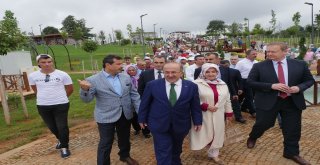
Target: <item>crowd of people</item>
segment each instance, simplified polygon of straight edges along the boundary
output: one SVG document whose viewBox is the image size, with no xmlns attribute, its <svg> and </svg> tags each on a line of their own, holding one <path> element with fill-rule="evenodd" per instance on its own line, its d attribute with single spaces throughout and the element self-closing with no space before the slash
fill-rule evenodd
<svg viewBox="0 0 320 165">
<path fill-rule="evenodd" d="M 102 71 L 83 80 L 78 80 L 80 87 L 80 97 L 82 101 L 89 102 L 95 99 L 94 117 L 97 124 L 100 137 L 97 154 L 97 165 L 110 165 L 110 155 L 115 134 L 117 136 L 120 160 L 131 165 L 138 165 L 138 161 L 130 156 L 130 132 L 132 124 L 134 135 L 142 133 L 145 138 L 153 137 L 154 147 L 157 164 L 162 165 L 181 164 L 182 143 L 189 133 L 191 151 L 206 149 L 210 159 L 217 164 L 225 164 L 219 157 L 219 151 L 223 146 L 225 136 L 226 122 L 233 120 L 240 124 L 246 124 L 246 120 L 240 112 L 247 112 L 256 121 L 247 141 L 247 147 L 250 149 L 254 148 L 258 139 L 263 133 L 274 125 L 277 115 L 281 117 L 284 140 L 284 147 L 283 156 L 300 164 L 310 164 L 299 155 L 299 144 L 301 128 L 301 113 L 306 107 L 304 100 L 303 91 L 313 85 L 314 80 L 306 64 L 298 60 L 286 58 L 288 49 L 285 43 L 269 43 L 266 49 L 267 59 L 261 62 L 255 60 L 258 52 L 254 49 L 250 49 L 245 52 L 246 57 L 240 60 L 238 56 L 231 56 L 230 60 L 221 60 L 218 53 L 212 52 L 201 54 L 181 42 L 178 46 L 174 44 L 166 44 L 154 50 L 154 55 L 147 54 L 142 58 L 138 56 L 133 58 L 127 57 L 122 58 L 116 55 L 107 55 L 102 62 Z M 65 158 L 71 155 L 68 146 L 69 138 L 67 122 L 67 114 L 69 106 L 68 99 L 73 90 L 71 79 L 66 73 L 53 68 L 51 55 L 38 55 L 37 61 L 42 70 L 33 73 L 29 78 L 31 86 L 37 94 L 37 104 L 39 113 L 51 131 L 59 141 L 56 148 L 61 150 L 61 157 Z M 54 93 L 61 96 L 48 95 L 47 92 Z"/>
</svg>

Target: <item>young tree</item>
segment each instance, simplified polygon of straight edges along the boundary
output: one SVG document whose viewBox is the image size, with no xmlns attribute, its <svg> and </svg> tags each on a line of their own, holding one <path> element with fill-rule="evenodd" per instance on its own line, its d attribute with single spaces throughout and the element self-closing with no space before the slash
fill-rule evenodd
<svg viewBox="0 0 320 165">
<path fill-rule="evenodd" d="M 0 20 L 0 55 L 5 55 L 8 53 L 7 52 L 15 50 L 26 43 L 27 42 L 27 38 L 24 33 L 22 33 L 18 27 L 18 22 L 14 16 L 14 13 L 9 10 L 6 10 L 4 15 L 3 20 Z"/>
<path fill-rule="evenodd" d="M 105 42 L 106 36 L 104 31 L 102 29 L 101 31 L 99 31 L 98 37 L 100 40 L 102 46 Z"/>
<path fill-rule="evenodd" d="M 132 27 L 129 23 L 127 26 L 128 35 L 130 40 L 132 39 L 132 35 L 133 31 L 132 32 Z"/>
<path fill-rule="evenodd" d="M 295 26 L 298 27 L 300 22 L 301 14 L 298 12 L 297 12 L 293 15 L 292 20 L 293 21 Z"/>
<path fill-rule="evenodd" d="M 82 49 L 87 52 L 90 53 L 91 63 L 91 67 L 93 72 L 93 66 L 94 66 L 93 64 L 92 53 L 98 49 L 98 45 L 95 41 L 89 40 L 84 40 L 82 44 Z"/>
<path fill-rule="evenodd" d="M 264 34 L 265 30 L 262 28 L 261 24 L 255 24 L 253 29 L 252 32 L 254 35 L 260 35 Z"/>
<path fill-rule="evenodd" d="M 211 20 L 208 25 L 207 27 L 207 31 L 206 34 L 209 35 L 218 35 L 222 33 L 225 33 L 225 27 L 226 29 L 225 22 L 221 20 Z"/>
<path fill-rule="evenodd" d="M 77 32 L 79 31 L 77 30 L 81 29 L 82 34 L 81 38 L 85 38 L 86 39 L 93 36 L 93 34 L 89 33 L 92 28 L 87 28 L 85 24 L 86 24 L 86 21 L 83 19 L 78 20 L 73 17 L 75 16 L 70 15 L 66 17 L 62 22 L 63 27 L 61 29 L 66 31 L 67 32 L 72 35 Z M 79 29 L 77 29 L 78 27 Z"/>
<path fill-rule="evenodd" d="M 42 31 L 42 32 L 44 35 L 53 34 L 59 34 L 59 30 L 57 28 L 50 26 L 45 27 Z"/>
<path fill-rule="evenodd" d="M 272 17 L 270 21 L 269 22 L 271 25 L 270 31 L 272 31 L 272 33 L 271 34 L 275 32 L 276 26 L 277 21 L 275 11 L 273 10 L 271 10 L 271 15 Z"/>
<path fill-rule="evenodd" d="M 230 25 L 228 27 L 227 25 L 228 32 L 229 30 L 230 35 L 237 36 L 241 33 L 242 29 L 243 29 L 242 24 L 234 22 Z"/>
<path fill-rule="evenodd" d="M 119 43 L 120 45 L 120 43 L 123 38 L 122 31 L 120 30 L 115 30 L 116 39 L 117 39 Z"/>
<path fill-rule="evenodd" d="M 73 32 L 72 37 L 76 40 L 76 44 L 75 47 L 77 45 L 79 41 L 83 39 L 82 36 L 83 38 L 83 33 L 81 28 L 80 27 L 76 27 L 75 31 Z"/>
</svg>

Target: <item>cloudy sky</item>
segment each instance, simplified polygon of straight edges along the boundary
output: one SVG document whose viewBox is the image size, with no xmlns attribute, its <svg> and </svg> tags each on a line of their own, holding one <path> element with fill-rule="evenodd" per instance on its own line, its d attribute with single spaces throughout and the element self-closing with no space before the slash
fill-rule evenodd
<svg viewBox="0 0 320 165">
<path fill-rule="evenodd" d="M 40 29 L 39 24 L 43 28 L 47 26 L 62 28 L 61 21 L 69 15 L 73 15 L 77 19 L 85 18 L 87 27 L 93 27 L 92 33 L 96 33 L 101 30 L 111 34 L 112 29 L 120 29 L 123 33 L 127 33 L 126 26 L 130 23 L 134 30 L 140 26 L 140 15 L 147 13 L 148 15 L 143 18 L 144 31 L 153 31 L 153 24 L 156 24 L 156 33 L 161 27 L 165 32 L 180 31 L 190 31 L 197 34 L 204 33 L 210 20 L 219 19 L 225 21 L 226 25 L 233 22 L 244 23 L 244 17 L 248 18 L 250 23 L 250 29 L 253 29 L 254 24 L 259 23 L 265 28 L 270 27 L 271 14 L 271 10 L 275 11 L 278 23 L 278 27 L 285 28 L 292 25 L 292 17 L 294 13 L 300 12 L 301 16 L 301 25 L 311 24 L 311 6 L 303 4 L 307 1 L 295 0 L 91 0 L 87 1 L 83 0 L 0 0 L 0 17 L 2 20 L 5 10 L 10 10 L 15 13 L 15 16 L 19 22 L 19 26 L 22 31 L 31 32 L 33 28 L 34 35 L 40 34 Z M 314 14 L 318 14 L 320 7 L 320 0 L 306 0 L 314 4 Z"/>
</svg>

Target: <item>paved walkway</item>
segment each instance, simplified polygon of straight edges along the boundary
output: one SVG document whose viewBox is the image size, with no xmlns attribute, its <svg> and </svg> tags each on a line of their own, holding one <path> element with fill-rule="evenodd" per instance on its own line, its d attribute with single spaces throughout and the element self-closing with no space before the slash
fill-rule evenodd
<svg viewBox="0 0 320 165">
<path fill-rule="evenodd" d="M 72 154 L 69 159 L 64 159 L 60 158 L 60 152 L 54 148 L 56 142 L 54 137 L 50 135 L 18 148 L 7 152 L 0 155 L 0 165 L 30 165 L 28 164 L 40 165 L 62 164 L 67 165 L 92 165 L 96 164 L 96 153 L 98 142 L 98 136 L 97 127 L 94 122 L 90 122 L 71 128 L 71 135 L 70 147 Z M 247 149 L 245 144 L 248 133 L 250 131 L 254 121 L 247 115 L 244 116 L 248 119 L 248 123 L 244 125 L 235 123 L 228 125 L 228 140 L 221 151 L 221 157 L 227 165 L 233 165 L 290 165 L 295 163 L 282 157 L 282 152 L 283 148 L 281 131 L 277 125 L 273 128 L 269 130 L 257 141 L 257 146 L 253 149 Z M 320 123 L 320 107 L 316 108 L 310 108 L 303 112 L 303 118 L 302 137 L 300 142 L 301 154 L 305 159 L 310 161 L 314 165 L 320 165 L 320 133 L 319 129 Z M 141 134 L 136 136 L 131 134 L 132 149 L 131 156 L 139 161 L 141 165 L 156 165 L 154 154 L 152 138 L 148 139 L 143 138 Z M 183 148 L 182 159 L 184 165 L 202 165 L 215 164 L 207 158 L 206 150 L 196 151 L 190 151 L 188 138 L 186 138 Z M 113 146 L 112 155 L 112 164 L 117 165 L 123 165 L 124 163 L 120 162 L 117 155 L 118 149 L 116 141 Z"/>
</svg>

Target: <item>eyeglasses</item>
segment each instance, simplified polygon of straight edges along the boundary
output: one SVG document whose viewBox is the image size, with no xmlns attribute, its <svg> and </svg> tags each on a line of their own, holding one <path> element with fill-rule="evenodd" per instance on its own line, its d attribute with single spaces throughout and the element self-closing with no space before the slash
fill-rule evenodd
<svg viewBox="0 0 320 165">
<path fill-rule="evenodd" d="M 44 82 L 49 82 L 50 80 L 50 75 L 46 75 Z"/>
</svg>

